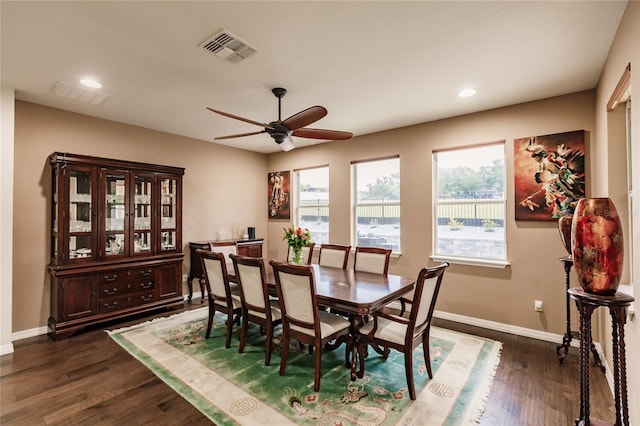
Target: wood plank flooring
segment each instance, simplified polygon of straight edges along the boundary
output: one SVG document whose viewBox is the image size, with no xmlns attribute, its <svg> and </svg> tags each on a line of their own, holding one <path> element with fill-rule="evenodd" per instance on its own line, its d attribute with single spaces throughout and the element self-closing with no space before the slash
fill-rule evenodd
<svg viewBox="0 0 640 426">
<path fill-rule="evenodd" d="M 52 341 L 45 335 L 14 342 L 15 353 L 0 357 L 0 424 L 33 426 L 38 425 L 210 425 L 209 420 L 109 338 L 102 328 L 96 328 L 57 342 Z M 501 361 L 496 373 L 494 385 L 480 424 L 485 426 L 542 425 L 572 425 L 579 412 L 579 393 L 577 348 L 571 348 L 563 364 L 559 364 L 556 354 L 556 344 L 442 320 L 435 319 L 434 325 L 486 337 L 503 342 Z M 604 374 L 597 368 L 591 368 L 591 416 L 613 423 L 615 419 L 614 403 Z M 104 328 L 113 329 L 151 319 L 147 316 L 138 318 L 126 323 L 106 324 Z M 186 303 L 185 309 L 202 306 L 195 299 L 193 305 Z M 177 311 L 165 311 L 155 316 L 167 315 Z"/>
</svg>

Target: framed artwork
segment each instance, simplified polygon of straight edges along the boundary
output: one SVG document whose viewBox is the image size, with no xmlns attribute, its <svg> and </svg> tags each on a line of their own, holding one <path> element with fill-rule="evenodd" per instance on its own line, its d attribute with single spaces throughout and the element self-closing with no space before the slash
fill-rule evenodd
<svg viewBox="0 0 640 426">
<path fill-rule="evenodd" d="M 515 220 L 553 221 L 568 213 L 572 213 L 579 199 L 585 197 L 585 130 L 514 139 L 515 216 Z"/>
<path fill-rule="evenodd" d="M 290 219 L 290 171 L 280 171 L 278 172 L 272 172 L 268 173 L 268 219 Z"/>
</svg>

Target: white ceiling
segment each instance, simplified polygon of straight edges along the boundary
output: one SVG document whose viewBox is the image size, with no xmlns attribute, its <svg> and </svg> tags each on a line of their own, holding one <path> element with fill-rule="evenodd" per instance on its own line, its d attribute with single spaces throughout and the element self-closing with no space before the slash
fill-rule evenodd
<svg viewBox="0 0 640 426">
<path fill-rule="evenodd" d="M 263 123 L 277 119 L 277 101 L 270 89 L 283 86 L 289 91 L 283 100 L 282 119 L 313 105 L 324 105 L 330 114 L 309 127 L 349 131 L 358 135 L 595 88 L 627 1 L 386 1 L 255 1 L 183 1 L 41 2 L 1 0 L 2 85 L 15 89 L 16 99 L 208 141 L 217 136 L 262 130 L 253 125 L 214 114 L 204 108 L 211 107 Z M 255 47 L 258 52 L 241 63 L 228 63 L 199 47 L 201 43 L 223 28 Z M 111 96 L 99 106 L 51 94 L 57 80 L 76 85 L 84 76 L 92 76 L 103 83 L 101 91 Z M 220 141 L 221 143 L 262 153 L 279 152 L 279 148 L 267 134 Z M 470 85 L 479 91 L 474 98 L 458 98 L 457 92 Z M 294 138 L 298 147 L 323 141 Z"/>
</svg>

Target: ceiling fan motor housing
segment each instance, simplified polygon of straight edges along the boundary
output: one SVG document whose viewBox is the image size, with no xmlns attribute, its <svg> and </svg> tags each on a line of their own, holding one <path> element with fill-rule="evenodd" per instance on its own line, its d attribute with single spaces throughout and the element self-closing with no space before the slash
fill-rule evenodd
<svg viewBox="0 0 640 426">
<path fill-rule="evenodd" d="M 279 121 L 275 121 L 268 124 L 274 129 L 265 128 L 266 132 L 274 139 L 276 143 L 280 144 L 288 137 L 292 134 L 292 130 L 290 130 Z"/>
</svg>

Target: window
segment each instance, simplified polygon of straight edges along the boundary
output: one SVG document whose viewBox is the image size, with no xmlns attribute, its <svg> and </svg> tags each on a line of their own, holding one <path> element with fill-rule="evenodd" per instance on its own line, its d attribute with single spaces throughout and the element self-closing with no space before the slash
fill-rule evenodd
<svg viewBox="0 0 640 426">
<path fill-rule="evenodd" d="M 498 143 L 437 152 L 433 153 L 434 169 L 434 245 L 433 249 L 434 257 L 439 257 L 460 262 L 506 264 L 505 211 L 506 211 L 504 154 L 505 146 L 504 141 Z"/>
<path fill-rule="evenodd" d="M 397 252 L 401 250 L 400 235 L 400 164 L 399 157 L 385 159 L 352 163 L 354 211 L 354 245 L 363 246 L 388 248 Z"/>
<path fill-rule="evenodd" d="M 314 168 L 295 171 L 297 186 L 297 220 L 296 225 L 308 229 L 311 233 L 312 241 L 318 244 L 327 243 L 329 238 L 329 166 Z"/>
</svg>

